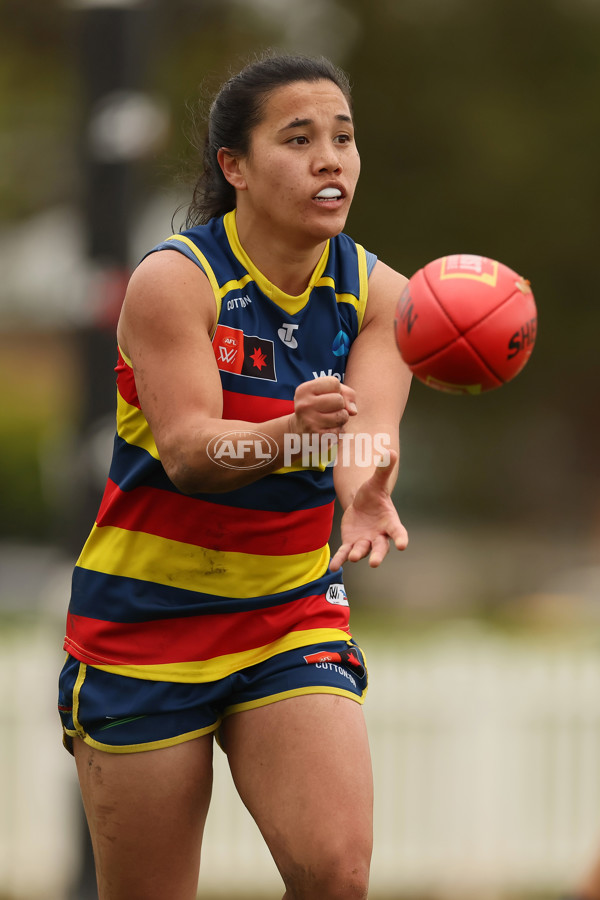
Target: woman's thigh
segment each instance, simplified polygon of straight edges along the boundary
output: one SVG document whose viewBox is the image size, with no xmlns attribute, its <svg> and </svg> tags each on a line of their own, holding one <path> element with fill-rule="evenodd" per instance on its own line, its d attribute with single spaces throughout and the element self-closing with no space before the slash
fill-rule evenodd
<svg viewBox="0 0 600 900">
<path fill-rule="evenodd" d="M 307 694 L 231 715 L 222 724 L 223 741 L 237 789 L 264 836 L 288 889 L 286 896 L 339 896 L 365 896 L 372 845 L 372 816 L 373 794 L 371 761 L 362 706 L 349 698 L 326 694 Z M 313 882 L 313 891 L 302 884 L 308 872 Z"/>
<path fill-rule="evenodd" d="M 100 900 L 192 900 L 196 897 L 202 836 L 212 789 L 212 734 L 166 748 L 135 753 L 110 753 L 93 748 L 74 737 L 73 746 L 83 801 L 94 850 Z"/>
</svg>

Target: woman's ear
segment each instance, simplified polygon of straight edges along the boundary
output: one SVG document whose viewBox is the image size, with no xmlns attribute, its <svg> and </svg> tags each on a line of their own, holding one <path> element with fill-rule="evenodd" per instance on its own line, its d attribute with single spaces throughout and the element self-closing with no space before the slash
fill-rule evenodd
<svg viewBox="0 0 600 900">
<path fill-rule="evenodd" d="M 242 172 L 241 159 L 233 154 L 226 148 L 219 148 L 217 155 L 217 159 L 220 166 L 227 181 L 237 190 L 246 190 L 247 186 L 245 178 Z"/>
</svg>

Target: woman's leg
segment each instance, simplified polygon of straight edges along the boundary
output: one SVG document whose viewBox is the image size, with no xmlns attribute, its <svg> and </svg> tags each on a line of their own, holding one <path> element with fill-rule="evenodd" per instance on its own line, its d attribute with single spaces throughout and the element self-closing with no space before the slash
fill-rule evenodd
<svg viewBox="0 0 600 900">
<path fill-rule="evenodd" d="M 369 868 L 372 848 L 372 777 L 370 756 L 362 706 L 349 698 L 325 694 L 314 694 L 285 699 L 269 705 L 231 715 L 222 723 L 224 743 L 233 776 L 239 793 L 263 834 L 285 883 L 285 900 L 362 900 L 367 897 Z"/>
<path fill-rule="evenodd" d="M 83 801 L 93 845 L 100 900 L 192 900 L 196 897 L 202 836 L 212 789 L 212 734 L 163 749 L 125 754 L 116 754 L 97 750 L 76 738 L 73 743 Z"/>
</svg>

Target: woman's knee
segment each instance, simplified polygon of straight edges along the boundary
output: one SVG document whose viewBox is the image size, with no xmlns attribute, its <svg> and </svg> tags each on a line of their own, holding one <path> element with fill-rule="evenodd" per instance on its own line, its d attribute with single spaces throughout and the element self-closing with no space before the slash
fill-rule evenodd
<svg viewBox="0 0 600 900">
<path fill-rule="evenodd" d="M 316 862 L 305 862 L 291 865 L 282 874 L 286 888 L 285 900 L 366 900 L 368 894 L 369 874 L 369 861 L 356 854 L 349 853 L 342 855 L 325 855 Z"/>
</svg>

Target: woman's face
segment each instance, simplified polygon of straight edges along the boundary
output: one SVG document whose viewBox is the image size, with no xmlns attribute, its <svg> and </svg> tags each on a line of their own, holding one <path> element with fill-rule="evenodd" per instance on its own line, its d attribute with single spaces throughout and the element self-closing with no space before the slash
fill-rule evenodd
<svg viewBox="0 0 600 900">
<path fill-rule="evenodd" d="M 353 121 L 347 101 L 340 89 L 329 79 L 315 82 L 296 82 L 276 89 L 266 101 L 261 122 L 252 130 L 249 154 L 238 161 L 241 178 L 238 188 L 238 209 L 254 216 L 257 226 L 273 230 L 281 238 L 289 235 L 297 247 L 299 241 L 308 245 L 334 236 L 343 230 L 360 173 L 360 160 L 354 137 Z"/>
</svg>

